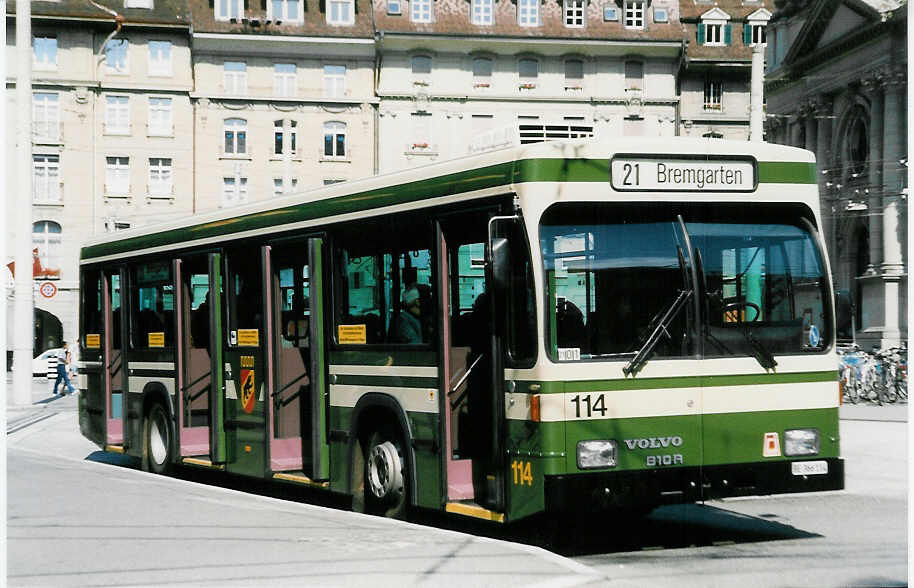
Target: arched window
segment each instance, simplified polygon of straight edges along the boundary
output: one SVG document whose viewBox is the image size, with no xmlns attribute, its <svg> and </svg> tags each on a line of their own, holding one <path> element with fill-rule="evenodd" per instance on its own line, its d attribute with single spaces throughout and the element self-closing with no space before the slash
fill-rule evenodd
<svg viewBox="0 0 914 588">
<path fill-rule="evenodd" d="M 865 172 L 867 161 L 869 157 L 868 119 L 866 110 L 862 106 L 856 105 L 849 115 L 846 127 L 844 156 L 848 173 L 854 177 Z"/>
<path fill-rule="evenodd" d="M 35 277 L 54 279 L 60 279 L 60 271 L 61 225 L 53 221 L 44 220 L 33 223 L 32 233 L 33 245 L 35 255 L 33 259 L 33 273 Z"/>
<path fill-rule="evenodd" d="M 475 87 L 488 87 L 491 85 L 491 81 L 493 70 L 493 60 L 487 57 L 475 57 L 472 62 L 473 74 L 473 82 Z"/>
<path fill-rule="evenodd" d="M 564 60 L 565 80 L 565 86 L 566 90 L 575 89 L 580 89 L 583 83 L 584 73 L 584 62 L 580 59 L 573 58 Z"/>
<path fill-rule="evenodd" d="M 338 121 L 324 122 L 324 156 L 328 158 L 346 158 L 346 124 Z"/>
<path fill-rule="evenodd" d="M 247 120 L 238 118 L 230 118 L 224 120 L 224 152 L 227 154 L 247 154 L 246 143 Z"/>
<path fill-rule="evenodd" d="M 539 64 L 538 60 L 534 58 L 522 58 L 518 60 L 518 71 L 519 87 L 522 89 L 534 89 L 537 83 Z"/>
</svg>

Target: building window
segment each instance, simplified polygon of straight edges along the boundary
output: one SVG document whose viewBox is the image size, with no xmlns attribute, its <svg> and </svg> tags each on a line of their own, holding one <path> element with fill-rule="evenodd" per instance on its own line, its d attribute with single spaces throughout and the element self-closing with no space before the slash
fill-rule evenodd
<svg viewBox="0 0 914 588">
<path fill-rule="evenodd" d="M 154 8 L 154 4 L 153 0 L 125 0 L 125 8 L 152 9 Z"/>
<path fill-rule="evenodd" d="M 624 26 L 628 29 L 644 29 L 644 22 L 645 6 L 646 2 L 642 0 L 625 0 L 624 5 Z"/>
<path fill-rule="evenodd" d="M 578 59 L 568 59 L 564 61 L 565 77 L 565 87 L 566 91 L 570 91 L 581 90 L 583 87 L 584 69 L 584 64 L 582 60 Z"/>
<path fill-rule="evenodd" d="M 343 65 L 324 65 L 323 70 L 323 88 L 325 97 L 338 98 L 345 96 L 345 81 L 346 67 Z"/>
<path fill-rule="evenodd" d="M 410 20 L 417 23 L 428 23 L 432 22 L 432 0 L 410 0 Z"/>
<path fill-rule="evenodd" d="M 408 150 L 413 151 L 428 151 L 432 150 L 432 139 L 431 135 L 432 131 L 432 117 L 430 113 L 423 112 L 411 113 L 412 140 L 408 146 Z"/>
<path fill-rule="evenodd" d="M 667 23 L 669 20 L 669 16 L 667 8 L 653 8 L 653 21 L 656 23 Z"/>
<path fill-rule="evenodd" d="M 643 90 L 643 63 L 640 61 L 625 61 L 625 90 Z"/>
<path fill-rule="evenodd" d="M 293 120 L 274 120 L 274 154 L 279 155 L 285 154 L 294 155 L 297 151 L 297 122 Z"/>
<path fill-rule="evenodd" d="M 485 26 L 494 24 L 493 4 L 493 0 L 472 0 L 471 20 L 472 24 Z"/>
<path fill-rule="evenodd" d="M 172 196 L 173 190 L 172 167 L 172 158 L 149 158 L 149 167 L 148 188 L 150 196 L 168 197 Z"/>
<path fill-rule="evenodd" d="M 268 4 L 268 13 L 267 18 L 275 21 L 302 22 L 303 16 L 299 0 L 271 0 Z"/>
<path fill-rule="evenodd" d="M 350 25 L 354 23 L 354 7 L 353 9 L 354 0 L 327 0 L 327 23 L 331 25 Z"/>
<path fill-rule="evenodd" d="M 57 70 L 57 38 L 48 36 L 35 36 L 33 39 L 33 68 L 39 70 Z"/>
<path fill-rule="evenodd" d="M 105 61 L 107 72 L 113 74 L 124 74 L 129 73 L 128 64 L 128 41 L 125 39 L 110 39 L 105 46 Z"/>
<path fill-rule="evenodd" d="M 615 6 L 609 5 L 605 5 L 603 9 L 603 20 L 606 22 L 617 22 L 619 19 L 619 8 Z"/>
<path fill-rule="evenodd" d="M 106 100 L 105 132 L 109 134 L 130 134 L 130 121 L 129 96 L 117 96 L 107 95 Z"/>
<path fill-rule="evenodd" d="M 530 58 L 523 58 L 518 61 L 518 67 L 519 87 L 522 89 L 534 89 L 536 86 L 538 75 L 538 60 Z"/>
<path fill-rule="evenodd" d="M 173 75 L 172 60 L 172 43 L 168 41 L 150 41 L 148 45 L 149 51 L 149 74 L 153 76 L 169 76 Z"/>
<path fill-rule="evenodd" d="M 226 21 L 230 19 L 240 19 L 242 15 L 243 5 L 243 0 L 215 0 L 215 16 L 216 20 Z"/>
<path fill-rule="evenodd" d="M 744 43 L 748 45 L 763 45 L 767 43 L 766 34 L 766 26 L 763 24 L 748 24 L 744 29 Z"/>
<path fill-rule="evenodd" d="M 472 62 L 473 74 L 473 83 L 475 88 L 489 88 L 491 85 L 491 80 L 493 69 L 493 63 L 492 59 L 485 57 L 475 57 Z"/>
<path fill-rule="evenodd" d="M 233 95 L 243 95 L 247 93 L 246 63 L 240 62 L 226 61 L 224 64 L 224 90 L 226 94 Z"/>
<path fill-rule="evenodd" d="M 539 9 L 539 0 L 518 0 L 517 5 L 518 14 L 517 19 L 520 26 L 540 26 Z"/>
<path fill-rule="evenodd" d="M 705 82 L 704 89 L 704 110 L 709 111 L 721 111 L 722 107 L 722 82 L 715 80 L 709 80 Z"/>
<path fill-rule="evenodd" d="M 34 272 L 36 277 L 55 279 L 60 279 L 60 268 L 61 236 L 62 232 L 60 224 L 52 221 L 42 220 L 34 223 L 32 232 L 33 248 L 36 250 L 40 267 L 38 272 Z"/>
<path fill-rule="evenodd" d="M 59 142 L 60 138 L 60 125 L 59 94 L 46 92 L 35 92 L 33 95 L 33 108 L 32 112 L 33 122 L 33 140 L 38 143 L 45 142 Z"/>
<path fill-rule="evenodd" d="M 563 0 L 563 7 L 564 23 L 566 27 L 583 27 L 585 23 L 585 0 Z"/>
<path fill-rule="evenodd" d="M 129 157 L 106 157 L 106 184 L 105 189 L 107 195 L 127 196 L 130 191 Z"/>
<path fill-rule="evenodd" d="M 400 0 L 387 0 L 387 14 L 392 15 L 400 15 L 402 12 L 402 8 Z"/>
<path fill-rule="evenodd" d="M 246 143 L 247 120 L 238 118 L 230 118 L 224 120 L 224 154 L 247 154 Z"/>
<path fill-rule="evenodd" d="M 149 109 L 148 134 L 156 136 L 171 136 L 173 132 L 172 103 L 172 99 L 163 97 L 149 97 Z"/>
<path fill-rule="evenodd" d="M 709 131 L 702 134 L 703 139 L 704 138 L 713 139 L 721 139 L 723 138 L 723 134 L 717 131 Z"/>
<path fill-rule="evenodd" d="M 283 195 L 283 194 L 295 191 L 298 182 L 297 178 L 290 178 L 290 186 L 287 190 L 285 187 L 285 183 L 283 178 L 273 178 L 273 193 L 274 197 L 278 197 Z"/>
<path fill-rule="evenodd" d="M 342 122 L 332 121 L 323 124 L 324 134 L 324 158 L 346 158 L 346 124 Z"/>
<path fill-rule="evenodd" d="M 413 84 L 419 86 L 426 86 L 428 85 L 432 67 L 432 59 L 425 55 L 415 55 L 411 57 L 411 69 L 413 80 Z"/>
<path fill-rule="evenodd" d="M 847 164 L 847 170 L 852 176 L 862 174 L 866 171 L 866 166 L 869 155 L 869 138 L 867 114 L 864 108 L 858 105 L 853 110 L 848 120 L 845 142 L 845 156 Z"/>
<path fill-rule="evenodd" d="M 276 63 L 274 66 L 274 95 L 278 97 L 294 97 L 296 93 L 296 73 L 297 69 L 295 64 L 291 63 Z"/>
<path fill-rule="evenodd" d="M 59 155 L 33 155 L 33 202 L 37 204 L 56 204 L 61 202 L 61 198 L 59 166 Z"/>
<path fill-rule="evenodd" d="M 223 194 L 222 207 L 234 206 L 245 203 L 248 199 L 247 186 L 247 177 L 234 176 L 236 177 L 223 177 Z"/>
</svg>

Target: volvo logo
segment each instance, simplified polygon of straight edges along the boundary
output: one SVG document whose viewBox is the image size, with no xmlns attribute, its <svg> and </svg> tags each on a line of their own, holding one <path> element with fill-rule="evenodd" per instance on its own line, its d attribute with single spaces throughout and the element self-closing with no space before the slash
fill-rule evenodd
<svg viewBox="0 0 914 588">
<path fill-rule="evenodd" d="M 683 439 L 679 436 L 668 436 L 666 437 L 658 437 L 631 439 L 625 439 L 624 442 L 629 450 L 640 449 L 654 449 L 671 447 L 680 447 L 683 443 Z"/>
</svg>

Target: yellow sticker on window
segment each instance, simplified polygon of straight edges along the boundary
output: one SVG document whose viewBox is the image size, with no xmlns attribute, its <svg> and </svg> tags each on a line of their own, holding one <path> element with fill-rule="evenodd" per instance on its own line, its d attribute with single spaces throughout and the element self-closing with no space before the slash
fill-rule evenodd
<svg viewBox="0 0 914 588">
<path fill-rule="evenodd" d="M 85 347 L 91 349 L 100 349 L 100 334 L 86 334 Z"/>
<path fill-rule="evenodd" d="M 367 329 L 365 324 L 361 324 L 357 325 L 338 325 L 338 340 L 340 344 L 366 344 L 367 340 Z"/>
<path fill-rule="evenodd" d="M 237 346 L 247 346 L 254 347 L 259 346 L 259 329 L 237 329 Z"/>
<path fill-rule="evenodd" d="M 164 332 L 149 332 L 148 335 L 148 348 L 163 348 L 165 341 Z"/>
<path fill-rule="evenodd" d="M 240 361 L 242 368 L 255 368 L 254 362 L 255 360 L 254 356 L 241 356 Z"/>
</svg>

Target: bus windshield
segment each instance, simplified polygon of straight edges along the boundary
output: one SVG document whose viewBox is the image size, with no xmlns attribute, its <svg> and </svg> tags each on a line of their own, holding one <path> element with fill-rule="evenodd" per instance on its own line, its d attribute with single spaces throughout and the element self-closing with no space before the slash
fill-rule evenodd
<svg viewBox="0 0 914 588">
<path fill-rule="evenodd" d="M 663 336 L 651 350 L 653 357 L 748 356 L 762 360 L 772 354 L 822 351 L 829 345 L 832 330 L 828 288 L 822 256 L 807 219 L 812 214 L 804 207 L 790 206 L 662 203 L 642 204 L 575 204 L 555 204 L 541 219 L 540 235 L 547 289 L 547 347 L 552 360 L 630 359 L 661 323 Z M 668 312 L 679 299 L 675 314 Z"/>
</svg>

